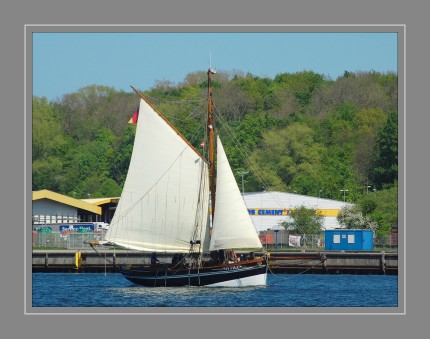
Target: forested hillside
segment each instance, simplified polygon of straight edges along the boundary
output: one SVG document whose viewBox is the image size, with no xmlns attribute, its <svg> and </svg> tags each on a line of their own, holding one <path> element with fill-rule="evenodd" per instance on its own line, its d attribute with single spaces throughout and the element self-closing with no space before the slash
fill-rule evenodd
<svg viewBox="0 0 430 339">
<path fill-rule="evenodd" d="M 363 211 L 384 222 L 388 227 L 397 221 L 398 135 L 397 110 L 397 75 L 392 73 L 383 74 L 374 72 L 353 73 L 349 72 L 334 80 L 310 71 L 291 74 L 279 74 L 272 79 L 234 72 L 222 72 L 213 76 L 214 109 L 217 120 L 217 128 L 240 186 L 242 177 L 238 172 L 250 172 L 244 176 L 245 191 L 276 190 L 343 200 L 342 190 L 348 190 L 345 199 L 362 207 Z M 119 196 L 125 179 L 133 143 L 135 126 L 127 123 L 138 106 L 139 98 L 135 93 L 118 91 L 113 88 L 97 85 L 92 85 L 53 101 L 38 97 L 33 98 L 32 190 L 47 189 L 77 198 Z M 189 74 L 179 85 L 160 80 L 152 89 L 142 92 L 156 108 L 161 112 L 199 149 L 204 138 L 207 88 L 206 71 Z M 138 88 L 140 84 L 130 84 Z"/>
</svg>

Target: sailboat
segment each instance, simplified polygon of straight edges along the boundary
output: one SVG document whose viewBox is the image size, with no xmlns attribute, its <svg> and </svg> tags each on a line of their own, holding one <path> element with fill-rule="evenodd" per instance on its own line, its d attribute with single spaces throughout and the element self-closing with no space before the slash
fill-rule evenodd
<svg viewBox="0 0 430 339">
<path fill-rule="evenodd" d="M 220 138 L 215 134 L 211 82 L 211 75 L 216 72 L 208 69 L 208 108 L 206 132 L 209 147 L 207 159 L 159 112 L 154 108 L 142 94 L 132 87 L 139 96 L 140 100 L 134 145 L 127 175 L 119 202 L 110 226 L 105 237 L 105 243 L 116 245 L 128 249 L 151 253 L 151 264 L 135 266 L 125 265 L 120 266 L 119 270 L 127 280 L 139 285 L 156 287 L 187 286 L 233 287 L 250 286 L 265 286 L 267 277 L 267 259 L 265 255 L 258 257 L 253 256 L 254 251 L 262 249 L 262 245 L 235 179 Z M 171 254 L 172 261 L 163 263 L 159 261 L 156 254 Z M 240 258 L 235 251 L 246 251 L 247 256 Z"/>
</svg>

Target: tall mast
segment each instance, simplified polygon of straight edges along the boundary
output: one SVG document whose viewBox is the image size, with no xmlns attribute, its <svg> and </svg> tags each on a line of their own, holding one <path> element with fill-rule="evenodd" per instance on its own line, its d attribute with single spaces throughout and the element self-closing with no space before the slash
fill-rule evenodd
<svg viewBox="0 0 430 339">
<path fill-rule="evenodd" d="M 214 161 L 215 157 L 214 155 L 215 151 L 214 132 L 213 106 L 212 97 L 211 78 L 211 74 L 215 74 L 215 70 L 214 72 L 210 67 L 207 73 L 208 75 L 208 111 L 207 134 L 209 146 L 209 180 L 211 196 L 211 207 L 212 221 L 214 216 L 215 202 L 215 166 Z"/>
</svg>

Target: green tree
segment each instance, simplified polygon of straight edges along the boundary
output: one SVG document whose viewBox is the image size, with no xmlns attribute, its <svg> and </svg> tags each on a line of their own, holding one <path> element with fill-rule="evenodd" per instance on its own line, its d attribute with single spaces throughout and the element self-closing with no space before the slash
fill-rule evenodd
<svg viewBox="0 0 430 339">
<path fill-rule="evenodd" d="M 110 129 L 102 128 L 97 132 L 95 140 L 91 144 L 90 148 L 92 153 L 97 160 L 93 165 L 93 171 L 97 173 L 98 176 L 107 178 L 109 176 L 111 164 L 116 155 L 117 138 L 114 133 Z"/>
<path fill-rule="evenodd" d="M 274 82 L 288 89 L 295 97 L 297 102 L 300 109 L 303 110 L 310 105 L 312 96 L 315 90 L 316 90 L 323 85 L 325 79 L 324 76 L 316 73 L 312 71 L 305 71 L 292 74 L 285 73 L 275 76 Z"/>
<path fill-rule="evenodd" d="M 86 142 L 93 139 L 101 127 L 106 127 L 106 125 L 116 120 L 116 114 L 112 110 L 112 102 L 115 91 L 112 87 L 91 85 L 79 89 L 76 93 L 66 94 L 56 105 L 56 110 L 63 126 L 63 130 L 76 141 L 81 142 Z"/>
<path fill-rule="evenodd" d="M 60 191 L 62 183 L 64 179 L 63 171 L 64 161 L 64 156 L 67 152 L 69 145 L 68 138 L 64 135 L 53 105 L 48 102 L 46 98 L 41 98 L 33 97 L 32 122 L 32 190 L 51 189 L 49 190 Z"/>
<path fill-rule="evenodd" d="M 363 188 L 366 188 L 372 180 L 375 157 L 375 153 L 376 135 L 379 128 L 386 122 L 387 116 L 381 109 L 364 109 L 358 112 L 357 111 L 356 122 L 355 140 L 352 151 L 352 161 L 354 172 L 357 174 Z"/>
<path fill-rule="evenodd" d="M 116 181 L 121 187 L 125 181 L 133 148 L 134 139 L 135 133 L 135 126 L 127 125 L 124 129 L 123 135 L 119 138 L 119 144 L 117 145 L 115 154 L 113 157 L 112 162 L 110 168 L 110 177 Z"/>
<path fill-rule="evenodd" d="M 304 235 L 308 235 L 319 234 L 323 229 L 323 217 L 317 214 L 316 210 L 312 208 L 308 208 L 303 205 L 294 209 L 289 212 L 289 217 L 293 220 L 286 222 L 282 222 L 281 225 L 285 227 L 289 231 L 293 233 Z"/>
<path fill-rule="evenodd" d="M 348 193 L 347 200 L 351 202 L 355 200 L 359 194 L 362 194 L 362 180 L 358 174 L 354 167 L 355 155 L 357 141 L 356 140 L 358 122 L 357 111 L 354 105 L 345 103 L 340 105 L 323 119 L 316 127 L 316 139 L 325 146 L 325 154 L 319 174 L 320 187 L 325 193 L 325 197 L 343 200 L 340 189 L 348 189 Z M 359 157 L 358 153 L 355 157 Z"/>
<path fill-rule="evenodd" d="M 250 173 L 245 176 L 244 181 L 246 191 L 253 191 L 262 189 L 262 182 L 250 170 L 254 165 L 249 157 L 253 150 L 257 148 L 262 135 L 266 131 L 279 124 L 279 120 L 275 119 L 268 115 L 264 115 L 256 113 L 251 113 L 246 115 L 242 121 L 238 122 L 225 122 L 219 126 L 219 133 L 223 141 L 225 150 L 232 168 L 236 173 L 245 171 Z M 237 175 L 238 182 L 241 186 L 241 176 Z"/>
<path fill-rule="evenodd" d="M 356 207 L 365 215 L 370 216 L 372 220 L 376 221 L 378 225 L 376 232 L 377 235 L 386 236 L 390 234 L 391 228 L 394 225 L 398 225 L 398 187 L 396 183 L 394 186 L 387 189 L 381 190 L 367 194 L 357 201 Z"/>
<path fill-rule="evenodd" d="M 53 156 L 49 156 L 42 160 L 38 159 L 32 162 L 32 191 L 46 189 L 58 192 L 61 192 L 61 186 L 63 179 L 63 163 L 61 158 Z"/>
<path fill-rule="evenodd" d="M 98 190 L 100 197 L 119 197 L 121 194 L 122 189 L 122 185 L 119 184 L 114 180 L 110 178 L 106 178 L 101 184 Z"/>
<path fill-rule="evenodd" d="M 41 98 L 33 97 L 32 120 L 32 156 L 33 160 L 40 159 L 45 159 L 52 156 L 61 156 L 64 152 L 65 148 L 67 145 L 67 141 L 64 135 L 57 115 L 52 104 L 49 103 L 46 98 Z"/>
<path fill-rule="evenodd" d="M 324 148 L 314 140 L 314 131 L 307 126 L 301 123 L 294 123 L 289 126 L 276 130 L 271 130 L 263 134 L 263 139 L 259 148 L 254 151 L 251 156 L 251 162 L 256 165 L 250 170 L 257 176 L 261 177 L 267 188 L 274 190 L 287 191 L 289 187 L 293 187 L 300 193 L 305 194 L 318 191 L 319 166 L 324 153 Z"/>
<path fill-rule="evenodd" d="M 313 94 L 308 112 L 322 119 L 337 107 L 344 104 L 350 104 L 354 106 L 359 110 L 364 109 L 381 109 L 386 112 L 397 108 L 397 84 L 395 80 L 397 76 L 393 74 L 388 76 L 375 72 L 362 72 L 352 73 L 346 72 L 347 76 L 340 77 L 333 82 L 319 87 Z"/>
<path fill-rule="evenodd" d="M 341 104 L 334 109 L 319 125 L 319 136 L 324 141 L 327 146 L 341 146 L 344 148 L 350 148 L 353 144 L 356 127 L 356 113 L 357 111 L 354 105 L 350 104 Z"/>
<path fill-rule="evenodd" d="M 384 185 L 393 186 L 398 179 L 398 116 L 396 111 L 394 111 L 389 113 L 388 118 L 385 124 L 378 132 L 376 146 L 376 165 L 374 171 L 374 180 L 378 187 L 383 187 Z"/>
<path fill-rule="evenodd" d="M 397 110 L 397 75 L 372 72 L 353 73 L 349 72 L 333 81 L 310 71 L 279 74 L 273 79 L 258 77 L 238 71 L 217 73 L 213 79 L 215 110 L 218 119 L 216 126 L 221 136 L 233 170 L 250 172 L 244 178 L 246 191 L 258 191 L 263 188 L 318 196 L 321 189 L 321 197 L 343 200 L 341 189 L 348 189 L 347 202 L 360 203 L 368 184 L 378 184 L 377 196 L 386 194 L 390 203 L 383 207 L 378 200 L 376 207 L 370 203 L 361 211 L 379 222 L 378 232 L 389 228 L 393 221 L 392 191 L 388 188 L 397 186 L 397 129 L 395 136 L 389 128 L 395 128 L 386 112 Z M 33 98 L 33 189 L 47 188 L 85 198 L 87 193 L 112 195 L 124 184 L 133 145 L 135 126 L 126 124 L 141 99 L 132 92 L 128 93 L 104 86 L 91 85 L 69 94 L 54 103 L 42 98 Z M 205 129 L 206 95 L 206 71 L 189 74 L 182 83 L 177 84 L 167 81 L 160 81 L 151 89 L 143 93 L 160 112 L 198 149 Z M 236 177 L 241 185 L 241 176 Z"/>
<path fill-rule="evenodd" d="M 224 83 L 219 89 L 213 89 L 213 95 L 216 100 L 215 112 L 224 119 L 231 120 L 242 120 L 244 116 L 252 110 L 253 110 L 253 105 L 249 95 L 245 91 L 240 85 L 235 82 Z"/>
</svg>

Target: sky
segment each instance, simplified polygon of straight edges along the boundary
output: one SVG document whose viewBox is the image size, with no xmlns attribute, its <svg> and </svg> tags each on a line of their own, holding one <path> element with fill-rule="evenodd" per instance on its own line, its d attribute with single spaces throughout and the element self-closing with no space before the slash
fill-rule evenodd
<svg viewBox="0 0 430 339">
<path fill-rule="evenodd" d="M 122 33 L 118 32 L 104 33 L 33 32 L 32 41 L 33 95 L 51 100 L 60 100 L 63 95 L 75 92 L 88 85 L 104 85 L 128 92 L 132 92 L 130 85 L 144 91 L 155 86 L 158 81 L 170 81 L 175 84 L 181 83 L 190 72 L 207 71 L 210 65 L 218 71 L 239 71 L 261 77 L 273 78 L 279 73 L 294 73 L 304 71 L 313 71 L 334 80 L 346 72 L 374 71 L 381 72 L 397 72 L 397 33 L 348 32 L 342 33 L 299 33 L 291 32 L 269 33 L 199 33 L 195 32 L 185 33 Z"/>
</svg>

